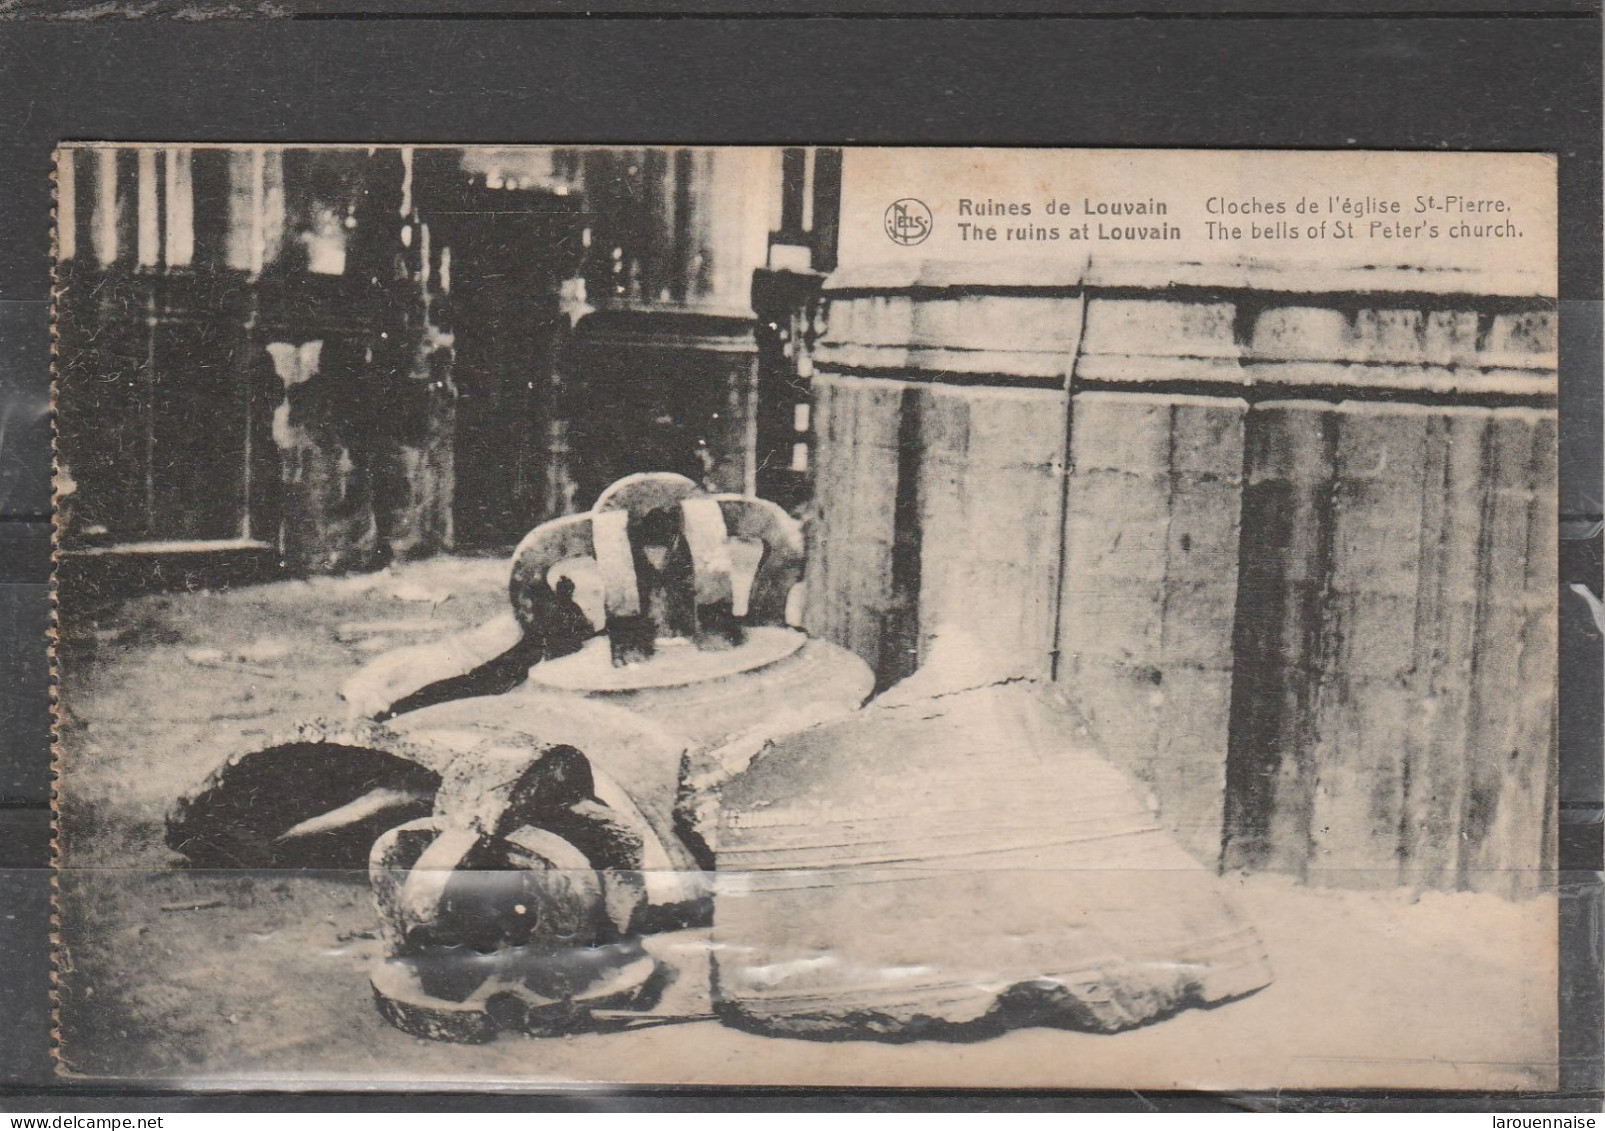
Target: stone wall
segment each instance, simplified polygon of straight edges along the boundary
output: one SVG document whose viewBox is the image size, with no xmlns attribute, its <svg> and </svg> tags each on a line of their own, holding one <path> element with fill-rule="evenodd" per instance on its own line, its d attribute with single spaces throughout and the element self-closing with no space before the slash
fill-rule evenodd
<svg viewBox="0 0 1605 1131">
<path fill-rule="evenodd" d="M 670 471 L 687 476 L 710 490 L 751 493 L 755 487 L 757 350 L 750 316 L 661 307 L 598 310 L 579 320 L 563 361 L 567 392 L 564 458 L 575 507 L 586 508 L 616 479 L 645 470 Z"/>
<path fill-rule="evenodd" d="M 58 157 L 57 366 L 62 461 L 80 488 L 75 520 L 61 532 L 64 552 L 253 554 L 299 574 L 335 572 L 433 552 L 453 543 L 455 399 L 454 343 L 445 314 L 444 248 L 433 248 L 416 200 L 411 149 L 122 146 L 63 148 Z"/>
<path fill-rule="evenodd" d="M 1183 842 L 1200 858 L 1227 866 L 1273 869 L 1336 885 L 1526 890 L 1541 884 L 1553 852 L 1555 321 L 1545 297 L 1467 293 L 1464 282 L 1406 270 L 1301 278 L 1263 268 L 1067 267 L 1060 277 L 975 279 L 975 269 L 929 264 L 908 271 L 839 273 L 827 286 L 829 329 L 817 352 L 816 495 L 808 616 L 811 629 L 858 651 L 888 685 L 918 665 L 939 625 L 959 625 L 1008 648 L 1067 690 L 1110 756 L 1148 786 Z"/>
</svg>

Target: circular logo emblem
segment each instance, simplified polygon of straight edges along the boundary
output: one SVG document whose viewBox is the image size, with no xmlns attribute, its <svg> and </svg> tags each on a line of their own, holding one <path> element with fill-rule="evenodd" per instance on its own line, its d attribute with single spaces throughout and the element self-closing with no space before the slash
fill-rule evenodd
<svg viewBox="0 0 1605 1131">
<path fill-rule="evenodd" d="M 884 228 L 891 241 L 904 246 L 912 246 L 921 243 L 930 235 L 934 222 L 930 209 L 921 201 L 915 198 L 903 198 L 892 203 L 887 209 L 884 216 Z"/>
</svg>

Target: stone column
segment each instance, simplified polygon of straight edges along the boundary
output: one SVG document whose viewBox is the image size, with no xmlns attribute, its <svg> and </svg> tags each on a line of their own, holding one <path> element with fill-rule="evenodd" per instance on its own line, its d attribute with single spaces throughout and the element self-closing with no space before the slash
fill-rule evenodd
<svg viewBox="0 0 1605 1131">
<path fill-rule="evenodd" d="M 1083 713 L 1106 754 L 1147 785 L 1183 843 L 1209 863 L 1284 870 L 1332 884 L 1514 889 L 1538 878 L 1553 856 L 1547 808 L 1553 780 L 1554 322 L 1545 297 L 1465 294 L 1463 279 L 1440 285 L 1430 272 L 1382 271 L 1312 280 L 1247 266 L 1075 265 L 1053 275 L 931 263 L 840 272 L 826 284 L 828 330 L 816 356 L 816 478 L 807 621 L 811 630 L 859 652 L 886 687 L 922 662 L 939 627 L 959 627 L 1017 655 L 1021 670 L 1055 680 Z"/>
</svg>

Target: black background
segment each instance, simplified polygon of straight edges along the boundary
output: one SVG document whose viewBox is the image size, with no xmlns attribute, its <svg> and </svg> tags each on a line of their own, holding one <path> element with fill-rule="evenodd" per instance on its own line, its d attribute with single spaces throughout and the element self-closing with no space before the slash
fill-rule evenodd
<svg viewBox="0 0 1605 1131">
<path fill-rule="evenodd" d="M 964 16 L 965 0 L 931 0 L 896 6 L 864 0 L 791 0 L 784 16 L 757 0 L 669 4 L 638 0 L 370 0 L 187 0 L 25 0 L 0 7 L 0 539 L 0 1110 L 416 1110 L 420 1099 L 394 1096 L 183 1096 L 68 1089 L 52 1080 L 49 1053 L 49 710 L 45 638 L 49 613 L 49 230 L 51 147 L 60 140 L 156 141 L 915 144 L 1536 150 L 1560 154 L 1561 249 L 1562 647 L 1563 1093 L 1545 1098 L 1468 1095 L 1266 1095 L 615 1090 L 494 1097 L 431 1097 L 438 1110 L 1042 1110 L 1258 1109 L 1597 1110 L 1600 1084 L 1600 865 L 1601 632 L 1572 582 L 1600 594 L 1601 430 L 1601 23 L 1595 2 L 1560 0 L 1406 0 L 1383 7 L 1382 0 L 1177 2 L 993 0 L 984 19 Z"/>
</svg>

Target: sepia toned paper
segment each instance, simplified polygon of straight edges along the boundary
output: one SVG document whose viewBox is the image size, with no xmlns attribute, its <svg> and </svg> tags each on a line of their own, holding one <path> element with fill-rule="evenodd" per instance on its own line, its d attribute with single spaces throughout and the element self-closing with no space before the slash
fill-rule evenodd
<svg viewBox="0 0 1605 1131">
<path fill-rule="evenodd" d="M 1558 1055 L 1555 865 L 1556 231 L 1554 158 L 1544 154 L 867 148 L 319 146 L 66 145 L 56 164 L 58 1070 L 73 1080 L 271 1088 L 718 1084 L 1207 1089 L 1553 1089 Z"/>
</svg>

